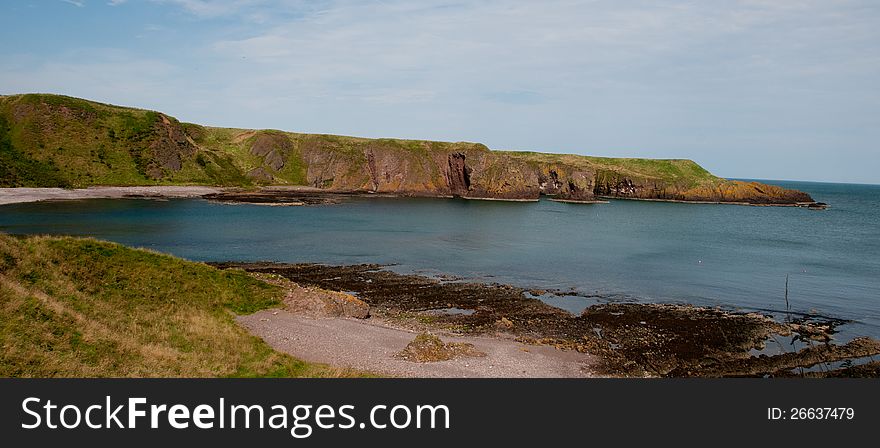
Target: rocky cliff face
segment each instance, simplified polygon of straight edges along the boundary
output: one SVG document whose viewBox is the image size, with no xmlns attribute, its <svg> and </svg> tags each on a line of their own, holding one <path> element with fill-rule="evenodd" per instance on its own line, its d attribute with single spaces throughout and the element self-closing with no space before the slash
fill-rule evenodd
<svg viewBox="0 0 880 448">
<path fill-rule="evenodd" d="M 594 195 L 600 197 L 664 200 L 681 201 L 746 203 L 758 205 L 812 203 L 813 201 L 809 194 L 776 186 L 752 182 L 732 181 L 718 178 L 710 182 L 705 182 L 693 185 L 666 182 L 661 179 L 654 179 L 636 176 L 630 176 L 604 171 L 596 173 L 593 190 Z"/>
<path fill-rule="evenodd" d="M 766 204 L 792 204 L 813 202 L 808 194 L 775 186 L 726 180 L 709 175 L 702 179 L 675 175 L 666 177 L 627 170 L 593 166 L 586 159 L 573 164 L 564 160 L 573 156 L 559 156 L 561 160 L 537 161 L 512 153 L 496 153 L 479 144 L 458 143 L 405 142 L 382 140 L 353 140 L 344 144 L 325 137 L 301 136 L 303 162 L 308 168 L 308 184 L 314 187 L 345 191 L 363 191 L 428 196 L 447 196 L 480 199 L 536 200 L 543 194 L 566 200 L 589 201 L 605 198 L 619 198 Z M 698 168 L 692 161 L 676 161 Z"/>
<path fill-rule="evenodd" d="M 191 138 L 187 136 L 181 125 L 162 114 L 158 114 L 158 118 L 153 118 L 152 133 L 148 138 L 148 144 L 145 153 L 146 159 L 145 174 L 154 179 L 159 179 L 165 176 L 166 172 L 180 171 L 183 166 L 183 161 L 193 157 L 197 149 Z"/>
<path fill-rule="evenodd" d="M 472 169 L 466 165 L 466 154 L 462 153 L 452 153 L 447 156 L 448 163 L 446 175 L 447 184 L 452 195 L 459 197 L 466 196 L 470 193 L 471 185 L 471 177 Z"/>
<path fill-rule="evenodd" d="M 519 200 L 535 200 L 544 194 L 571 201 L 590 201 L 606 197 L 641 199 L 751 203 L 756 204 L 792 204 L 813 202 L 808 194 L 774 186 L 725 180 L 714 176 L 689 160 L 615 159 L 568 155 L 492 151 L 480 144 L 461 142 L 455 143 L 390 139 L 369 139 L 328 135 L 213 128 L 184 124 L 162 113 L 119 107 L 53 95 L 22 95 L 0 98 L 0 176 L 7 185 L 134 185 L 156 183 L 183 183 L 233 186 L 252 185 L 304 185 L 332 191 L 358 191 L 407 195 Z"/>
</svg>

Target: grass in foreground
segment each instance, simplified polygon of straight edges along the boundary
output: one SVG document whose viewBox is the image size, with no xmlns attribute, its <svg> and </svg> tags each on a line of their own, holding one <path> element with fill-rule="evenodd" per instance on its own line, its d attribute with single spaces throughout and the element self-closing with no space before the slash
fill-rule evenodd
<svg viewBox="0 0 880 448">
<path fill-rule="evenodd" d="M 236 324 L 234 315 L 250 313 L 280 304 L 280 290 L 239 271 L 225 271 L 170 256 L 95 240 L 64 237 L 39 237 L 17 238 L 0 233 L 0 377 L 236 377 L 357 376 L 357 372 L 307 363 L 277 352 Z"/>
</svg>

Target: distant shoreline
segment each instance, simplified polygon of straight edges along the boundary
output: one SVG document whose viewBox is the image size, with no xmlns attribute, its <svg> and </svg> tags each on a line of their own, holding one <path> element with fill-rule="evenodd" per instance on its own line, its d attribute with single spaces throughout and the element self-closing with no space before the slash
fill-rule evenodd
<svg viewBox="0 0 880 448">
<path fill-rule="evenodd" d="M 681 203 L 690 204 L 727 205 L 751 206 L 758 207 L 795 207 L 815 209 L 824 209 L 829 208 L 827 204 L 819 202 L 778 203 L 756 203 L 737 201 L 709 201 L 687 200 L 649 198 L 627 197 L 598 196 L 601 200 L 625 200 L 651 202 Z M 558 201 L 561 202 L 573 202 L 571 201 Z"/>
<path fill-rule="evenodd" d="M 379 193 L 364 191 L 348 191 L 328 190 L 305 186 L 267 186 L 249 190 L 235 187 L 181 186 L 161 185 L 163 186 L 93 186 L 77 189 L 24 187 L 0 188 L 0 205 L 48 201 L 95 199 L 119 199 L 144 198 L 148 199 L 203 198 L 226 203 L 246 203 L 264 205 L 312 205 L 338 202 L 332 198 L 349 196 L 368 197 L 422 197 L 451 198 L 452 196 L 413 195 L 402 193 Z M 626 200 L 696 204 L 711 204 L 774 207 L 798 207 L 816 209 L 828 208 L 826 204 L 810 202 L 788 204 L 712 201 L 698 201 L 610 196 L 597 196 L 597 200 L 585 200 L 561 199 L 550 196 L 549 200 L 562 203 L 603 204 L 611 200 Z M 491 198 L 464 196 L 463 199 L 470 200 L 513 202 L 537 202 L 541 199 Z"/>
<path fill-rule="evenodd" d="M 0 188 L 0 205 L 59 200 L 104 199 L 145 198 L 189 198 L 200 197 L 210 194 L 223 192 L 224 188 L 201 186 L 96 186 L 82 189 L 42 188 L 19 187 L 15 188 Z"/>
</svg>

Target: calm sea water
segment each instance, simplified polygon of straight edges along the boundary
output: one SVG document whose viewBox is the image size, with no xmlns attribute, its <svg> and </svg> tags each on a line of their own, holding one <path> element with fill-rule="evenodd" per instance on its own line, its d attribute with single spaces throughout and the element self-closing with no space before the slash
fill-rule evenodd
<svg viewBox="0 0 880 448">
<path fill-rule="evenodd" d="M 0 206 L 0 231 L 19 234 L 37 233 L 87 235 L 135 246 L 146 247 L 194 260 L 264 260 L 342 264 L 367 263 L 395 264 L 394 271 L 455 275 L 477 280 L 510 283 L 531 288 L 573 290 L 571 297 L 544 297 L 548 302 L 575 312 L 598 300 L 625 300 L 681 302 L 738 309 L 784 311 L 785 276 L 789 275 L 792 310 L 854 320 L 842 328 L 841 339 L 863 334 L 880 338 L 880 186 L 775 181 L 771 183 L 810 192 L 816 200 L 832 204 L 826 212 L 789 208 L 613 201 L 609 204 L 583 205 L 551 202 L 523 203 L 432 199 L 364 198 L 333 206 L 299 207 L 270 207 L 251 205 L 223 205 L 200 200 L 99 200 L 22 204 Z"/>
</svg>

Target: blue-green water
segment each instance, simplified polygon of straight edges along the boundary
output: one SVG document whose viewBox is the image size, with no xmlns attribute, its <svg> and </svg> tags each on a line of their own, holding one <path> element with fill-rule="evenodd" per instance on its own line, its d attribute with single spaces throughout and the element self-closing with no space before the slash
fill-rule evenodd
<svg viewBox="0 0 880 448">
<path fill-rule="evenodd" d="M 396 264 L 395 270 L 404 272 L 443 273 L 540 289 L 572 289 L 583 297 L 548 298 L 551 303 L 575 311 L 596 300 L 670 301 L 755 310 L 784 311 L 785 276 L 789 273 L 792 310 L 854 320 L 842 328 L 842 339 L 862 334 L 880 337 L 880 186 L 789 182 L 771 182 L 811 193 L 816 200 L 832 204 L 826 212 L 789 208 L 613 201 L 609 204 L 583 205 L 551 202 L 519 203 L 432 199 L 364 198 L 337 205 L 306 207 L 269 207 L 253 205 L 223 205 L 200 200 L 99 200 L 21 204 L 0 206 L 0 232 L 86 235 L 175 254 L 193 260 L 265 260 L 338 264 L 371 263 Z"/>
</svg>

